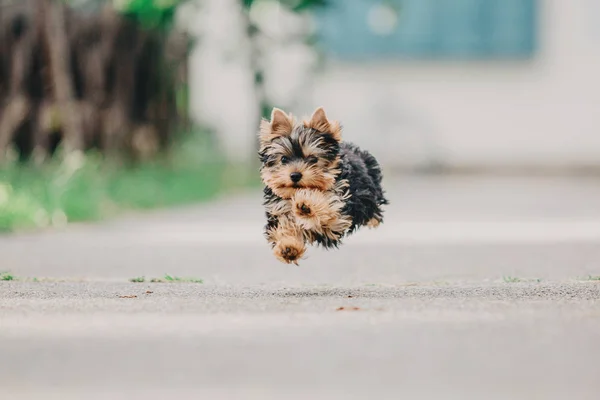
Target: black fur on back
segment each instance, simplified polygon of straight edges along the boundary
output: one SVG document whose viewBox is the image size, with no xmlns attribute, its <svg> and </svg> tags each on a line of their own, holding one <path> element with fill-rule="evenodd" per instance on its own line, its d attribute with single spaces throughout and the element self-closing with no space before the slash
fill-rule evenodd
<svg viewBox="0 0 600 400">
<path fill-rule="evenodd" d="M 349 188 L 351 196 L 346 203 L 346 213 L 352 215 L 353 223 L 352 231 L 357 227 L 363 225 L 373 218 L 377 218 L 381 222 L 383 218 L 381 206 L 388 204 L 381 185 L 382 177 L 382 173 L 379 165 L 376 159 L 368 152 L 360 149 L 356 146 L 350 143 L 342 143 L 340 152 L 341 160 L 341 172 L 337 180 L 347 179 L 349 183 Z"/>
<path fill-rule="evenodd" d="M 335 241 L 323 236 L 316 236 L 316 242 L 326 248 L 337 248 L 341 243 L 341 238 L 350 234 L 374 218 L 383 223 L 383 211 L 381 206 L 389 204 L 382 188 L 382 172 L 378 162 L 368 151 L 362 150 L 354 144 L 343 141 L 340 145 L 340 172 L 336 181 L 347 180 L 350 194 L 342 213 L 352 217 L 352 226 L 345 232 L 340 232 L 340 240 Z"/>
</svg>

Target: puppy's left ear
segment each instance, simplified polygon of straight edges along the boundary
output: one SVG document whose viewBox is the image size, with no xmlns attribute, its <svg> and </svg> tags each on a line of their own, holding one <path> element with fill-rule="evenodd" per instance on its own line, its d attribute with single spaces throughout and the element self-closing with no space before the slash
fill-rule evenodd
<svg viewBox="0 0 600 400">
<path fill-rule="evenodd" d="M 318 107 L 314 112 L 309 121 L 304 121 L 305 127 L 314 129 L 322 133 L 327 133 L 331 135 L 336 141 L 341 141 L 341 128 L 340 124 L 336 121 L 330 121 L 327 117 L 323 107 Z"/>
</svg>

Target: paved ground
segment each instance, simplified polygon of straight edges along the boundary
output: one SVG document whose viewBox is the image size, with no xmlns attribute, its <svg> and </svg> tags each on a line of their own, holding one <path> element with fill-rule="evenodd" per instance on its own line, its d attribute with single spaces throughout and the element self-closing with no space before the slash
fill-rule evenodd
<svg viewBox="0 0 600 400">
<path fill-rule="evenodd" d="M 337 252 L 311 251 L 300 267 L 281 265 L 272 258 L 261 237 L 262 214 L 259 196 L 252 194 L 206 206 L 130 217 L 96 226 L 76 226 L 64 231 L 0 237 L 1 270 L 10 270 L 21 281 L 0 283 L 0 399 L 199 399 L 355 399 L 371 398 L 478 399 L 596 399 L 600 388 L 600 282 L 585 278 L 600 275 L 600 179 L 434 178 L 404 178 L 387 181 L 392 202 L 385 225 L 380 230 L 361 232 Z M 161 277 L 165 274 L 204 279 L 205 283 L 128 283 L 131 277 Z"/>
</svg>

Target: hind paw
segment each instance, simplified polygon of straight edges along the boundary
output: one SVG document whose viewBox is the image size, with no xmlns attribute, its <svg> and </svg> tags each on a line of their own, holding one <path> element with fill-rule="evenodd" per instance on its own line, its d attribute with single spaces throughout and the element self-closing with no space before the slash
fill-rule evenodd
<svg viewBox="0 0 600 400">
<path fill-rule="evenodd" d="M 306 249 L 304 243 L 295 239 L 294 237 L 289 239 L 285 239 L 276 244 L 273 251 L 276 258 L 280 261 L 284 263 L 290 264 L 292 263 L 298 265 L 298 261 L 301 259 L 304 254 Z"/>
<path fill-rule="evenodd" d="M 367 227 L 373 229 L 378 227 L 381 223 L 381 221 L 380 220 L 376 218 L 371 218 L 367 223 Z"/>
</svg>

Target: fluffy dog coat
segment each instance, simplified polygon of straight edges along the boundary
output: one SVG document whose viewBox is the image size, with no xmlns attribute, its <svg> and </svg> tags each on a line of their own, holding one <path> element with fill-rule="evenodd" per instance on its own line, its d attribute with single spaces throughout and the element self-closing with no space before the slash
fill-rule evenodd
<svg viewBox="0 0 600 400">
<path fill-rule="evenodd" d="M 342 238 L 364 225 L 374 228 L 383 222 L 383 205 L 388 204 L 381 185 L 382 175 L 378 162 L 372 155 L 350 143 L 342 142 L 340 124 L 327 118 L 323 108 L 318 108 L 308 120 L 298 123 L 293 116 L 274 108 L 271 117 L 271 121 L 262 120 L 259 135 L 260 145 L 261 177 L 264 184 L 264 202 L 267 220 L 265 235 L 272 247 L 275 255 L 281 262 L 297 264 L 306 251 L 306 244 L 315 244 L 330 248 L 337 248 Z"/>
</svg>

